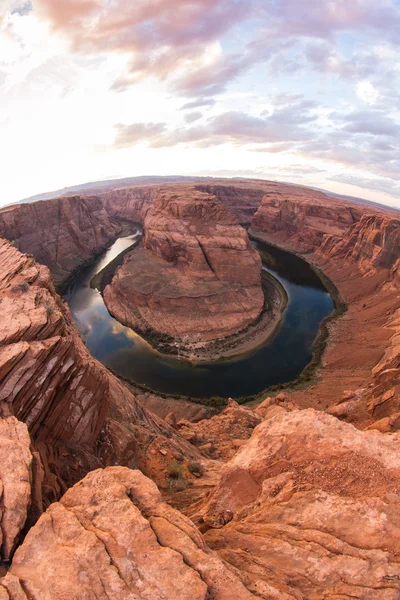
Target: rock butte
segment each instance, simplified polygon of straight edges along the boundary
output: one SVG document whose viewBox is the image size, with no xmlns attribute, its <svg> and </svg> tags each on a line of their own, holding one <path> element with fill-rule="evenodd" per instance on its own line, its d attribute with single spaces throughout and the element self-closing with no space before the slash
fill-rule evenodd
<svg viewBox="0 0 400 600">
<path fill-rule="evenodd" d="M 0 240 L 0 600 L 7 600 L 171 599 L 238 600 L 254 598 L 293 600 L 398 600 L 400 596 L 400 258 L 400 221 L 396 211 L 329 196 L 314 190 L 269 182 L 203 180 L 198 183 L 112 189 L 97 196 L 89 189 L 86 195 L 15 206 L 0 210 L 0 235 L 9 240 Z M 250 408 L 231 401 L 221 414 L 206 415 L 204 407 L 195 412 L 182 403 L 174 416 L 177 401 L 131 391 L 88 354 L 72 322 L 69 311 L 54 289 L 52 276 L 58 286 L 135 223 L 151 220 L 140 252 L 165 254 L 163 231 L 167 222 L 175 241 L 181 219 L 161 220 L 159 202 L 170 203 L 171 193 L 181 198 L 214 196 L 220 212 L 232 211 L 239 223 L 250 224 L 254 235 L 301 254 L 330 277 L 349 306 L 346 314 L 329 324 L 329 343 L 316 377 L 305 389 L 289 389 Z M 228 221 L 228 226 L 243 236 L 235 220 Z M 193 262 L 203 273 L 204 263 Z"/>
<path fill-rule="evenodd" d="M 199 346 L 232 335 L 244 329 L 257 320 L 264 306 L 264 296 L 261 285 L 261 260 L 256 250 L 251 246 L 246 232 L 238 223 L 235 217 L 217 197 L 190 187 L 183 190 L 179 187 L 160 191 L 146 212 L 143 225 L 144 233 L 141 245 L 129 252 L 109 285 L 104 289 L 104 298 L 109 312 L 124 324 L 140 331 L 149 330 L 172 337 L 185 346 L 197 342 Z"/>
</svg>

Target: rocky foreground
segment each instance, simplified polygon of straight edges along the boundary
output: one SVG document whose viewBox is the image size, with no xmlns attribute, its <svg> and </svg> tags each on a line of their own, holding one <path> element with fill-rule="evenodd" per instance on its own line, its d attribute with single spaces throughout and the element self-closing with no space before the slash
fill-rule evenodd
<svg viewBox="0 0 400 600">
<path fill-rule="evenodd" d="M 137 599 L 268 600 L 400 600 L 400 296 L 399 292 L 400 220 L 395 212 L 329 198 L 320 192 L 265 182 L 240 182 L 232 186 L 213 182 L 213 192 L 236 212 L 241 186 L 246 210 L 242 220 L 252 214 L 252 230 L 259 236 L 300 253 L 330 276 L 348 305 L 347 313 L 329 325 L 329 343 L 316 377 L 306 388 L 283 391 L 250 408 L 231 402 L 223 412 L 198 422 L 168 414 L 163 420 L 144 408 L 135 396 L 88 354 L 70 318 L 69 310 L 56 293 L 50 271 L 62 281 L 70 273 L 68 260 L 87 236 L 87 252 L 74 256 L 72 270 L 85 263 L 108 244 L 125 226 L 144 219 L 159 192 L 151 188 L 113 191 L 95 200 L 97 224 L 92 227 L 89 212 L 80 212 L 80 198 L 68 200 L 70 219 L 44 202 L 29 208 L 31 217 L 47 212 L 52 239 L 60 249 L 57 261 L 50 251 L 52 240 L 35 238 L 24 250 L 47 263 L 51 271 L 17 249 L 34 233 L 17 206 L 3 233 L 12 241 L 0 240 L 0 600 L 118 600 Z M 152 409 L 158 413 L 157 399 L 152 397 Z M 99 238 L 103 218 L 106 237 Z M 84 220 L 74 220 L 74 214 L 84 215 Z"/>
<path fill-rule="evenodd" d="M 184 347 L 201 347 L 206 344 L 235 334 L 252 324 L 258 319 L 264 306 L 264 296 L 261 285 L 261 261 L 257 252 L 251 246 L 246 232 L 217 197 L 189 187 L 183 189 L 170 187 L 165 190 L 160 190 L 145 215 L 143 223 L 144 236 L 141 245 L 129 252 L 109 285 L 104 289 L 104 299 L 110 313 L 122 323 L 142 332 L 152 332 L 170 338 Z"/>
</svg>

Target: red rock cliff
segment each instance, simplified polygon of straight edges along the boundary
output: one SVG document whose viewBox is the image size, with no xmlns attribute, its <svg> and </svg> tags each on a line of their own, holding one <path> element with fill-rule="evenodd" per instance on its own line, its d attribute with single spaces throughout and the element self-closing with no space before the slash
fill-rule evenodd
<svg viewBox="0 0 400 600">
<path fill-rule="evenodd" d="M 0 210 L 0 236 L 14 242 L 15 246 L 22 251 L 33 255 L 37 261 L 48 266 L 52 274 L 56 285 L 62 284 L 77 269 L 92 259 L 100 252 L 107 247 L 116 236 L 119 230 L 119 226 L 112 222 L 104 208 L 101 200 L 96 197 L 76 197 L 70 197 L 11 206 Z"/>
<path fill-rule="evenodd" d="M 170 427 L 143 408 L 126 388 L 89 354 L 71 320 L 68 308 L 55 293 L 49 271 L 45 266 L 37 265 L 32 258 L 22 254 L 6 241 L 0 239 L 0 417 L 13 415 L 27 424 L 36 448 L 40 451 L 46 471 L 45 492 L 46 499 L 56 499 L 69 485 L 85 475 L 88 471 L 99 466 L 115 463 L 139 467 L 159 481 L 165 480 L 167 465 L 174 460 L 173 455 L 183 453 L 188 460 L 198 457 L 199 453 L 183 440 L 178 440 Z"/>
<path fill-rule="evenodd" d="M 162 189 L 145 215 L 144 234 L 141 246 L 128 254 L 123 265 L 117 272 L 110 286 L 106 287 L 104 295 L 109 310 L 123 323 L 142 329 L 148 328 L 181 340 L 207 342 L 236 333 L 257 319 L 263 307 L 264 299 L 261 287 L 261 262 L 257 253 L 250 245 L 247 234 L 221 202 L 213 196 L 187 187 L 174 189 L 170 187 Z"/>
<path fill-rule="evenodd" d="M 306 259 L 322 269 L 336 285 L 348 307 L 346 315 L 330 325 L 330 340 L 319 375 L 321 382 L 307 393 L 297 392 L 294 396 L 302 403 L 328 407 L 333 403 L 334 414 L 366 426 L 373 420 L 385 419 L 376 425 L 382 430 L 396 430 L 400 428 L 400 378 L 398 370 L 400 293 L 399 288 L 400 220 L 397 212 L 388 208 L 352 206 L 348 202 L 330 198 L 323 194 L 302 188 L 291 198 L 284 192 L 265 195 L 261 206 L 254 217 L 252 231 L 265 239 L 294 251 L 306 254 Z M 350 404 L 342 401 L 348 397 Z"/>
</svg>

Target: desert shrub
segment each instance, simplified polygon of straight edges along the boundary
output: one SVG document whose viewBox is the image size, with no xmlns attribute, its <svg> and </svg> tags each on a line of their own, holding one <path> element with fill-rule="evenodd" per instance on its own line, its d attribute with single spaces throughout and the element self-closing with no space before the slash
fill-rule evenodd
<svg viewBox="0 0 400 600">
<path fill-rule="evenodd" d="M 192 474 L 202 476 L 204 473 L 204 469 L 201 463 L 196 461 L 190 461 L 188 465 L 188 469 Z"/>
<path fill-rule="evenodd" d="M 170 480 L 169 483 L 169 489 L 177 492 L 181 492 L 185 490 L 186 490 L 189 485 L 189 484 L 186 480 L 182 479 L 178 479 L 174 480 Z"/>
<path fill-rule="evenodd" d="M 183 475 L 183 466 L 176 462 L 172 462 L 168 469 L 168 478 L 171 479 L 175 480 L 182 479 Z"/>
<path fill-rule="evenodd" d="M 44 304 L 46 310 L 47 316 L 51 316 L 54 312 L 54 308 L 52 304 L 48 301 L 47 300 Z"/>
<path fill-rule="evenodd" d="M 29 290 L 29 284 L 25 282 L 12 286 L 11 291 L 14 292 L 25 292 Z"/>
</svg>

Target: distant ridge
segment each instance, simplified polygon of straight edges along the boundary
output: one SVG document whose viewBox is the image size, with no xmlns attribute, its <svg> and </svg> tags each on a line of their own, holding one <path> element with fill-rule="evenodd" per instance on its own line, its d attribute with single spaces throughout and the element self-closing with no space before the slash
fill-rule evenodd
<svg viewBox="0 0 400 600">
<path fill-rule="evenodd" d="M 134 186 L 151 185 L 167 183 L 185 183 L 205 181 L 225 182 L 242 180 L 240 181 L 264 182 L 273 181 L 264 179 L 237 177 L 228 178 L 207 176 L 208 177 L 180 176 L 138 176 L 134 177 L 130 177 L 91 182 L 67 187 L 50 192 L 35 195 L 7 205 L 8 206 L 52 199 L 54 198 L 79 194 L 84 192 L 87 193 L 99 194 L 108 192 L 116 188 Z M 329 196 L 377 208 L 384 206 L 393 210 L 399 212 L 400 208 L 394 206 L 367 200 L 363 198 L 335 193 L 322 188 L 285 181 L 272 180 L 279 183 L 316 190 L 324 193 Z"/>
</svg>

